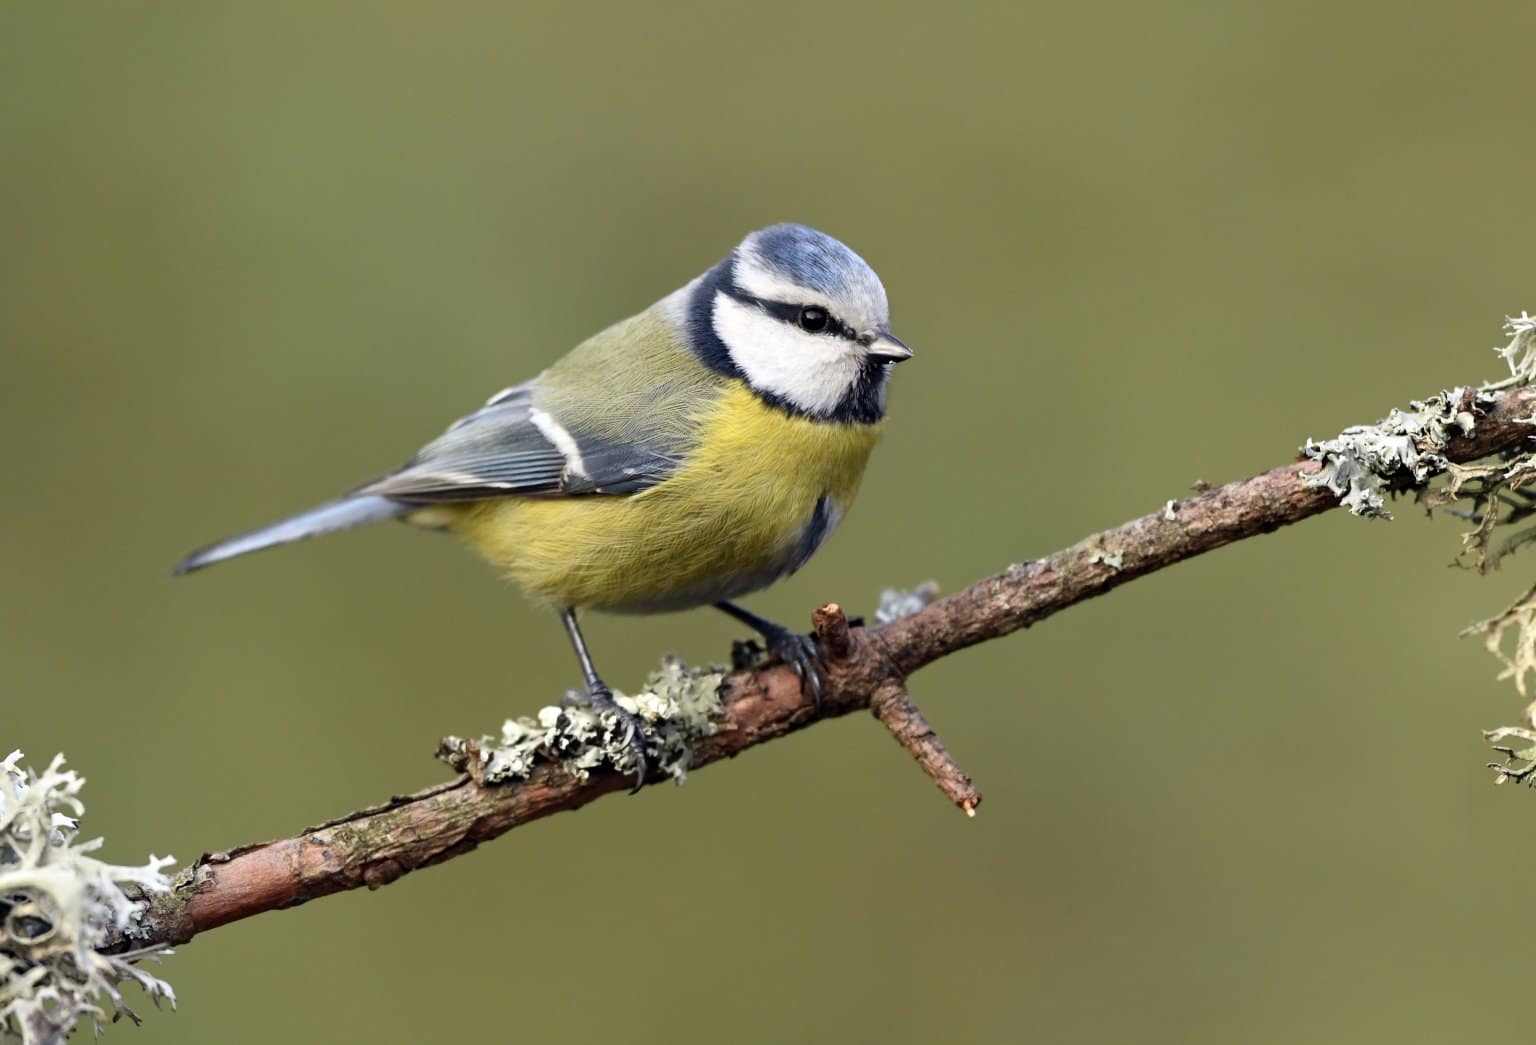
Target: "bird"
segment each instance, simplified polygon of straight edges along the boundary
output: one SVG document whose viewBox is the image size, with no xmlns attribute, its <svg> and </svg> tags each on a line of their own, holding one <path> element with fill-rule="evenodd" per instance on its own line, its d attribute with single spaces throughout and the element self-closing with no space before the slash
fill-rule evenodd
<svg viewBox="0 0 1536 1045">
<path fill-rule="evenodd" d="M 759 633 L 769 654 L 791 666 L 818 702 L 821 692 L 820 652 L 814 639 L 757 615 L 734 601 L 800 569 L 838 526 L 853 500 L 884 423 L 890 370 L 914 352 L 891 332 L 888 294 L 873 268 L 840 240 L 804 225 L 783 222 L 751 232 L 712 267 L 654 304 L 585 340 L 532 379 L 500 391 L 426 445 L 401 467 L 317 507 L 192 552 L 172 569 L 178 575 L 269 547 L 391 519 L 455 533 L 527 594 L 558 612 L 579 664 L 585 689 L 576 700 L 612 720 L 636 766 L 636 791 L 645 783 L 648 759 L 637 719 L 618 704 L 598 671 L 577 619 L 578 611 L 654 613 L 712 605 Z"/>
</svg>

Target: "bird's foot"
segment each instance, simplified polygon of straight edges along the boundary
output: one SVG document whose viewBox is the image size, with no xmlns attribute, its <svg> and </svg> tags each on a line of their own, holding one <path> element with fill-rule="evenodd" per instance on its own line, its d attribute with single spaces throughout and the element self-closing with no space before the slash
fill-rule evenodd
<svg viewBox="0 0 1536 1045">
<path fill-rule="evenodd" d="M 614 743 L 619 747 L 627 749 L 634 763 L 635 781 L 630 793 L 637 793 L 643 786 L 647 778 L 649 767 L 643 723 L 640 718 L 619 705 L 607 687 L 595 687 L 584 693 L 570 693 L 561 701 L 564 707 L 578 706 L 587 708 L 596 716 L 606 732 L 601 742 L 605 748 Z"/>
<path fill-rule="evenodd" d="M 751 652 L 759 648 L 765 650 L 770 659 L 779 661 L 791 667 L 800 681 L 803 690 L 808 688 L 819 710 L 824 687 L 823 652 L 814 636 L 793 631 L 780 625 L 765 621 L 757 626 L 763 639 L 763 647 L 754 642 L 737 644 L 738 648 L 733 651 L 733 661 L 738 662 L 736 666 L 748 666 L 739 662 L 743 659 L 737 654 Z"/>
</svg>

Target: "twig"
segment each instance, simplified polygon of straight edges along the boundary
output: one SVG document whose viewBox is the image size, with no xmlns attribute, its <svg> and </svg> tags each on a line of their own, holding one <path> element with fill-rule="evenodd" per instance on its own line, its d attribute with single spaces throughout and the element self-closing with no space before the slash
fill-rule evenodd
<svg viewBox="0 0 1536 1045">
<path fill-rule="evenodd" d="M 871 698 L 871 710 L 946 795 L 971 818 L 982 799 L 970 777 L 959 768 L 900 682 L 892 678 L 881 683 Z"/>
<path fill-rule="evenodd" d="M 1333 493 L 1302 481 L 1319 467 L 1311 461 L 1285 464 L 1268 472 L 1195 495 L 1031 563 L 1017 565 L 905 617 L 876 627 L 847 630 L 847 620 L 836 608 L 823 608 L 817 630 L 827 656 L 827 685 L 819 705 L 803 692 L 793 671 L 781 665 L 732 672 L 722 685 L 723 710 L 716 734 L 694 743 L 692 766 L 705 766 L 819 721 L 879 703 L 876 711 L 921 762 L 963 809 L 969 784 L 905 696 L 904 678 L 940 657 L 1029 626 L 1061 610 L 1174 563 L 1332 509 L 1340 503 Z M 530 820 L 581 806 L 629 783 L 619 773 L 597 770 L 583 781 L 554 763 L 542 763 L 521 783 L 482 787 L 467 776 L 327 823 L 289 838 L 207 855 L 176 877 L 172 893 L 153 899 L 139 928 L 122 946 L 185 942 L 215 926 L 360 886 L 376 888 L 413 870 L 449 859 Z M 1466 462 L 1515 448 L 1530 436 L 1536 390 L 1524 386 L 1481 401 L 1466 393 L 1466 409 L 1477 414 L 1474 434 L 1452 438 L 1443 453 L 1452 462 Z"/>
<path fill-rule="evenodd" d="M 814 611 L 812 617 L 812 626 L 824 655 L 832 661 L 842 661 L 847 659 L 852 651 L 852 643 L 850 625 L 846 615 L 838 603 L 829 603 Z"/>
</svg>

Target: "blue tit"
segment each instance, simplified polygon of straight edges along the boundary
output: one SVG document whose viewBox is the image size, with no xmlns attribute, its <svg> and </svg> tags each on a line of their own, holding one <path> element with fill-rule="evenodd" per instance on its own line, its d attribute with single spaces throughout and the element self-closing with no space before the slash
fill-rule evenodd
<svg viewBox="0 0 1536 1045">
<path fill-rule="evenodd" d="M 712 604 L 761 633 L 769 651 L 790 664 L 820 696 L 814 642 L 731 602 L 797 570 L 843 519 L 882 429 L 890 368 L 913 353 L 890 332 L 887 293 L 871 266 L 838 240 L 800 224 L 778 224 L 752 233 L 710 270 L 647 309 L 589 338 L 532 380 L 505 389 L 429 443 L 402 467 L 317 508 L 194 552 L 174 568 L 179 575 L 253 551 L 392 518 L 456 533 L 527 593 L 557 609 L 580 662 L 590 705 L 624 723 L 644 781 L 644 751 L 633 721 L 614 701 L 595 668 L 577 622 L 577 609 L 645 613 Z"/>
</svg>

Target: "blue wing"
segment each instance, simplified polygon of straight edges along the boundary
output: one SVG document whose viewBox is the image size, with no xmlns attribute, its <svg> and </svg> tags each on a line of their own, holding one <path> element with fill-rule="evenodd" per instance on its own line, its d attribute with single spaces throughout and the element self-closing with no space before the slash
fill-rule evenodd
<svg viewBox="0 0 1536 1045">
<path fill-rule="evenodd" d="M 403 468 L 355 491 L 355 495 L 379 495 L 408 503 L 477 500 L 509 495 L 631 494 L 661 482 L 679 467 L 677 451 L 638 440 L 606 438 L 535 404 L 536 380 L 498 392 L 485 406 L 463 418 L 416 454 Z"/>
</svg>

